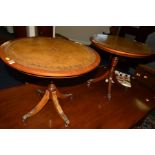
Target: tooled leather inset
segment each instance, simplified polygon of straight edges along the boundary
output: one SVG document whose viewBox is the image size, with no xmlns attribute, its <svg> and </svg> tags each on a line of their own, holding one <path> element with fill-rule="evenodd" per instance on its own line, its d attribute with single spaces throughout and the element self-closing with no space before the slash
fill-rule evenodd
<svg viewBox="0 0 155 155">
<path fill-rule="evenodd" d="M 90 65 L 94 63 L 96 59 L 95 53 L 86 47 L 80 44 L 74 43 L 74 42 L 62 39 L 55 39 L 49 38 L 39 37 L 37 38 L 25 38 L 18 40 L 13 41 L 6 47 L 4 52 L 7 56 L 8 57 L 12 59 L 17 63 L 21 64 L 26 67 L 41 69 L 49 71 L 64 71 L 80 69 Z"/>
</svg>

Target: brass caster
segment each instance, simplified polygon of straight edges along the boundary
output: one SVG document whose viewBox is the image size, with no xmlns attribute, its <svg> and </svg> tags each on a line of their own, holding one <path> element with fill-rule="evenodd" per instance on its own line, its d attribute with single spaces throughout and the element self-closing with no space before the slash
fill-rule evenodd
<svg viewBox="0 0 155 155">
<path fill-rule="evenodd" d="M 69 125 L 70 121 L 68 120 L 66 121 L 65 122 L 65 127 L 67 128 Z"/>
<path fill-rule="evenodd" d="M 70 122 L 66 115 L 64 113 L 62 114 L 61 115 L 64 121 L 65 125 L 65 127 L 69 127 L 67 126 L 71 123 Z"/>
<path fill-rule="evenodd" d="M 22 117 L 22 121 L 25 122 L 26 122 L 26 121 L 28 117 L 28 115 L 26 114 Z"/>
</svg>

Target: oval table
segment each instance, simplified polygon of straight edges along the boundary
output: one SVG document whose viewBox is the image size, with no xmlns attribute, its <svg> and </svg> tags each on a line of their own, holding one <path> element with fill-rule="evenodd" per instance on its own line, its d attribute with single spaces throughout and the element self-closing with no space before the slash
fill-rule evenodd
<svg viewBox="0 0 155 155">
<path fill-rule="evenodd" d="M 111 97 L 111 90 L 114 73 L 115 69 L 119 59 L 119 56 L 134 58 L 144 58 L 148 57 L 153 56 L 155 55 L 155 52 L 152 52 L 152 51 L 146 44 L 138 42 L 134 40 L 132 40 L 125 38 L 117 36 L 108 35 L 102 34 L 94 34 L 90 39 L 91 43 L 100 49 L 111 54 L 112 55 L 112 59 L 110 68 L 104 74 L 99 77 L 95 79 L 91 79 L 87 81 L 87 85 L 90 86 L 91 83 L 94 83 L 107 78 L 108 80 L 108 98 L 110 101 Z"/>
<path fill-rule="evenodd" d="M 23 38 L 10 41 L 6 42 L 0 46 L 0 57 L 5 63 L 13 68 L 30 75 L 45 78 L 70 78 L 79 76 L 91 71 L 99 65 L 100 61 L 100 57 L 97 52 L 90 48 L 78 43 L 60 38 L 40 37 L 31 37 L 29 38 Z M 69 125 L 69 120 L 63 111 L 59 103 L 58 98 L 65 98 L 71 96 L 71 94 L 61 94 L 58 90 L 53 82 L 51 82 L 46 90 L 44 95 L 40 102 L 29 112 L 23 116 L 24 122 L 28 118 L 36 114 L 45 106 L 49 99 L 52 99 L 56 109 L 58 113 L 65 123 L 65 125 Z"/>
</svg>

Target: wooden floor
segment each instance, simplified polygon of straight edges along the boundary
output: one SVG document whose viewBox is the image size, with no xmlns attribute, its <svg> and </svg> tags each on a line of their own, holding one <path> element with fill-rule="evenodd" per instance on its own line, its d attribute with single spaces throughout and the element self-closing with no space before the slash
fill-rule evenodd
<svg viewBox="0 0 155 155">
<path fill-rule="evenodd" d="M 105 128 L 107 129 L 112 128 L 116 129 L 119 128 L 131 128 L 140 120 L 145 117 L 148 112 L 155 106 L 155 93 L 151 90 L 139 83 L 138 83 L 136 79 L 132 79 L 132 88 L 126 88 L 116 84 L 117 83 L 113 84 L 112 89 L 112 97 L 111 101 L 107 101 L 107 84 L 104 80 L 92 85 L 91 88 L 88 88 L 85 82 L 80 83 L 68 86 L 58 86 L 58 89 L 63 93 L 73 93 L 73 98 L 72 100 L 68 98 L 59 100 L 62 107 L 65 113 L 68 117 L 70 121 L 68 128 L 84 129 Z M 51 101 L 49 101 L 45 107 L 36 115 L 30 118 L 25 122 L 22 121 L 22 116 L 34 107 L 40 100 L 42 96 L 36 92 L 39 89 L 43 90 L 47 87 L 31 84 L 27 84 L 20 86 L 2 90 L 0 92 L 0 128 L 8 129 L 33 128 L 31 129 L 54 128 L 65 128 L 64 123 L 57 113 Z"/>
</svg>

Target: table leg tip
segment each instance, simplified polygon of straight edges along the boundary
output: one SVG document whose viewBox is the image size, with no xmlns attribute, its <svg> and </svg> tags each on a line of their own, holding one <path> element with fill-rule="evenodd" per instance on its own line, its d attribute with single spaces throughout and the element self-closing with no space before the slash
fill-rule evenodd
<svg viewBox="0 0 155 155">
<path fill-rule="evenodd" d="M 28 117 L 27 114 L 22 117 L 23 122 L 25 122 L 26 121 Z"/>
<path fill-rule="evenodd" d="M 67 128 L 68 127 L 70 123 L 69 120 L 66 122 L 65 123 L 65 127 Z"/>
<path fill-rule="evenodd" d="M 65 122 L 65 127 L 69 127 L 67 126 L 71 123 L 70 122 L 66 115 L 64 114 L 63 113 L 64 124 Z"/>
</svg>

